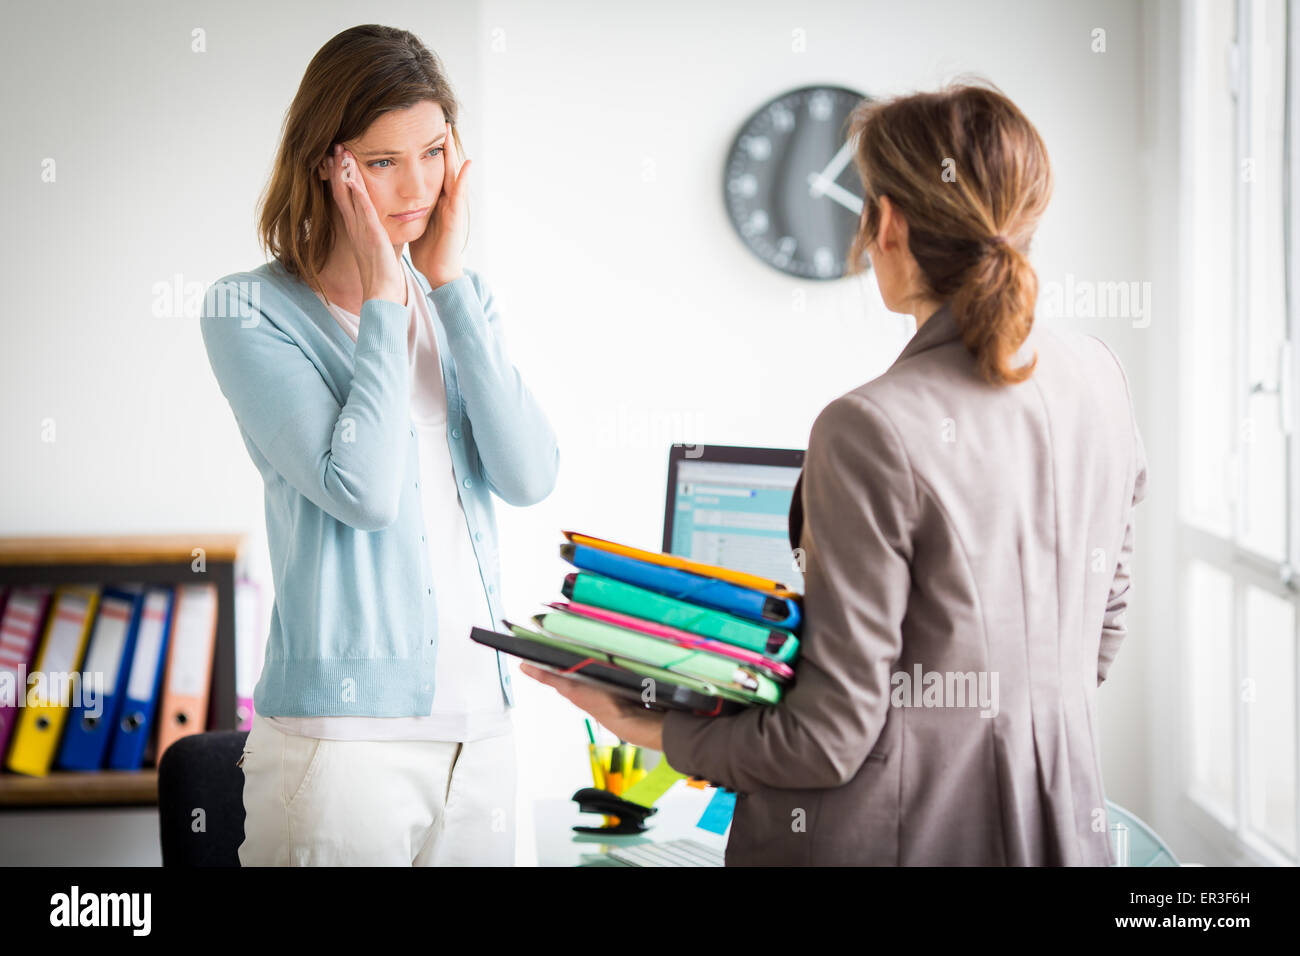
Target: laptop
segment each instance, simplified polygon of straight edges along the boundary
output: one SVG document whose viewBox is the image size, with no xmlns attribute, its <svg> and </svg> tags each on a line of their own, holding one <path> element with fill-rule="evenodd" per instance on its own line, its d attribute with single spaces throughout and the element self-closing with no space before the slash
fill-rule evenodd
<svg viewBox="0 0 1300 956">
<path fill-rule="evenodd" d="M 662 551 L 710 564 L 740 570 L 783 583 L 797 591 L 803 591 L 803 576 L 796 566 L 789 541 L 788 516 L 794 488 L 804 461 L 804 450 L 732 446 L 675 444 L 670 448 Z"/>
</svg>

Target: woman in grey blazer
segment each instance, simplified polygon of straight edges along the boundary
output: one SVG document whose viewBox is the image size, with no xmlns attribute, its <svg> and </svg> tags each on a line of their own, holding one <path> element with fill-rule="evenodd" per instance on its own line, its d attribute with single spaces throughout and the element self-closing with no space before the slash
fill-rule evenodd
<svg viewBox="0 0 1300 956">
<path fill-rule="evenodd" d="M 997 90 L 964 85 L 859 106 L 850 124 L 866 200 L 849 267 L 869 258 L 888 309 L 915 315 L 919 330 L 884 374 L 832 401 L 815 419 L 791 515 L 791 540 L 805 569 L 805 622 L 796 683 L 779 705 L 720 718 L 650 712 L 589 687 L 527 667 L 625 739 L 661 750 L 674 768 L 737 791 L 727 864 L 843 864 L 1104 865 L 1111 861 L 1100 764 L 1097 692 L 1125 634 L 1135 505 L 1144 495 L 1147 468 L 1125 375 L 1113 353 L 1095 337 L 1032 324 L 1038 281 L 1025 255 L 1053 188 L 1048 155 L 1034 126 Z"/>
</svg>

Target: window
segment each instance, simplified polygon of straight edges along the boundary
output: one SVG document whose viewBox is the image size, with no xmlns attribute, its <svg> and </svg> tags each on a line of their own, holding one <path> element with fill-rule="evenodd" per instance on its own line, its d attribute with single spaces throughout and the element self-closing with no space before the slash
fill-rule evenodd
<svg viewBox="0 0 1300 956">
<path fill-rule="evenodd" d="M 1296 234 L 1300 172 L 1296 148 L 1298 117 L 1296 35 L 1300 33 L 1300 0 L 1200 0 L 1188 7 L 1191 23 L 1184 119 L 1188 145 L 1189 307 L 1182 341 L 1181 462 L 1184 485 L 1180 510 L 1182 613 L 1187 651 L 1185 793 L 1202 812 L 1205 824 L 1259 862 L 1297 863 L 1299 733 L 1297 627 L 1300 622 L 1300 444 L 1295 437 L 1297 378 L 1292 349 L 1298 327 Z"/>
</svg>

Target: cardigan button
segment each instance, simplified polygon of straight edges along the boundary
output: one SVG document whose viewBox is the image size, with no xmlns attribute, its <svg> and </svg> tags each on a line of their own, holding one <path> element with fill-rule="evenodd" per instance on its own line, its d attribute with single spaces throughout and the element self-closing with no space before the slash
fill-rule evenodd
<svg viewBox="0 0 1300 956">
<path fill-rule="evenodd" d="M 487 589 L 489 594 L 490 594 L 494 593 L 495 589 L 494 585 L 493 584 L 489 584 Z"/>
<path fill-rule="evenodd" d="M 472 487 L 473 483 L 471 478 L 467 477 L 463 480 L 463 486 L 468 489 Z"/>
<path fill-rule="evenodd" d="M 482 532 L 476 531 L 474 535 L 475 542 L 482 542 Z"/>
<path fill-rule="evenodd" d="M 462 436 L 459 428 L 453 428 L 451 435 L 453 439 L 458 439 Z"/>
</svg>

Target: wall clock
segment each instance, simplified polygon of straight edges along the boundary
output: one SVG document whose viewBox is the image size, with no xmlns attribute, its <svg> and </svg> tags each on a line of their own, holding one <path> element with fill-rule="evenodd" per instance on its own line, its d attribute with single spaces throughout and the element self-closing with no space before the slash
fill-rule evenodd
<svg viewBox="0 0 1300 956">
<path fill-rule="evenodd" d="M 819 85 L 790 90 L 762 105 L 744 122 L 728 153 L 724 169 L 724 199 L 730 221 L 745 245 L 764 263 L 788 274 L 817 281 L 843 277 L 846 256 L 857 228 L 862 208 L 862 185 L 852 161 L 852 144 L 846 141 L 848 115 L 865 95 L 843 87 Z"/>
</svg>

